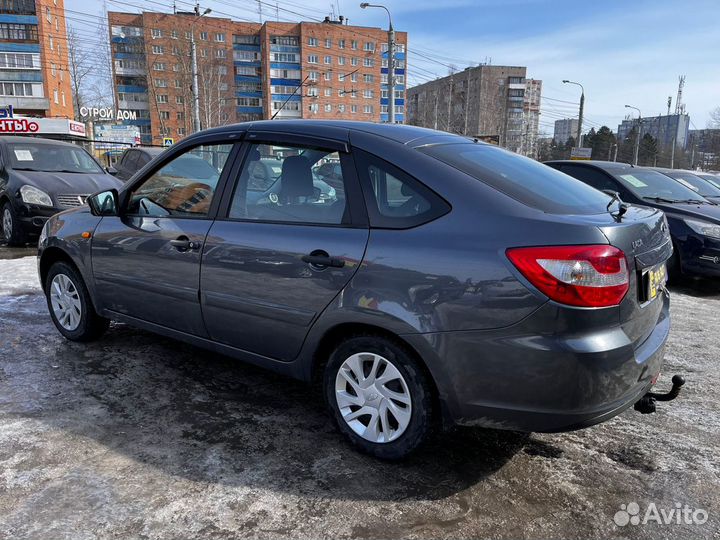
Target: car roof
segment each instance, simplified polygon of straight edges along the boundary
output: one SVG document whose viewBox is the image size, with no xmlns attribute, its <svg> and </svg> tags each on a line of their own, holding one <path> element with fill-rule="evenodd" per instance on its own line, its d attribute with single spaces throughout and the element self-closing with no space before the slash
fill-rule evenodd
<svg viewBox="0 0 720 540">
<path fill-rule="evenodd" d="M 550 160 L 543 163 L 550 165 L 551 164 L 568 164 L 588 166 L 598 168 L 613 174 L 617 174 L 631 170 L 638 169 L 644 169 L 645 167 L 636 166 L 627 163 L 619 162 L 596 160 Z"/>
<path fill-rule="evenodd" d="M 350 131 L 360 131 L 388 139 L 399 143 L 413 146 L 441 142 L 468 142 L 470 138 L 426 128 L 401 124 L 386 124 L 359 121 L 306 119 L 295 120 L 267 120 L 228 125 L 203 131 L 202 134 L 252 130 L 292 133 L 323 137 L 347 141 Z"/>
<path fill-rule="evenodd" d="M 38 137 L 18 136 L 0 136 L 0 142 L 5 143 L 28 143 L 40 145 L 50 145 L 48 144 L 67 146 L 73 148 L 78 148 L 78 145 L 71 143 L 58 140 Z"/>
</svg>

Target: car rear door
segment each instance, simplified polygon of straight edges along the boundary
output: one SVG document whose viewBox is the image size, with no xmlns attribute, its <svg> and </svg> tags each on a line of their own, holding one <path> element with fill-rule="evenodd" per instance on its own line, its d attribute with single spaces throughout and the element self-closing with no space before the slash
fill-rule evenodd
<svg viewBox="0 0 720 540">
<path fill-rule="evenodd" d="M 307 137 L 257 132 L 249 135 L 253 140 L 245 145 L 242 167 L 235 188 L 226 191 L 219 214 L 208 235 L 203 254 L 201 277 L 201 302 L 206 325 L 211 339 L 260 355 L 287 362 L 295 358 L 313 322 L 346 285 L 356 271 L 363 257 L 369 233 L 364 205 L 351 156 L 345 143 Z M 329 156 L 342 161 L 344 191 L 335 200 L 321 199 L 314 185 L 312 167 Z M 258 161 L 282 161 L 279 189 L 258 198 L 252 189 L 264 189 L 249 181 Z"/>
<path fill-rule="evenodd" d="M 100 307 L 147 322 L 198 336 L 206 336 L 199 300 L 200 263 L 202 248 L 219 204 L 219 197 L 215 196 L 228 177 L 235 151 L 235 140 L 227 137 L 206 140 L 201 143 L 178 151 L 166 157 L 151 171 L 129 187 L 125 207 L 120 217 L 103 217 L 93 234 L 92 247 L 92 265 Z M 190 153 L 208 161 L 217 173 L 196 177 L 189 171 L 173 166 L 173 161 Z"/>
</svg>

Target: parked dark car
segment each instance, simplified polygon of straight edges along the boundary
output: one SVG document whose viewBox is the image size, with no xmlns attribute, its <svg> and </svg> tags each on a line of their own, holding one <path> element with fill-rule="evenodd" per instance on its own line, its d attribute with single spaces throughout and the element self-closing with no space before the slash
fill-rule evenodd
<svg viewBox="0 0 720 540">
<path fill-rule="evenodd" d="M 658 168 L 651 168 L 662 173 L 678 181 L 704 198 L 716 203 L 720 203 L 720 187 L 709 181 L 690 171 L 676 169 Z"/>
<path fill-rule="evenodd" d="M 37 238 L 46 220 L 52 215 L 66 209 L 83 205 L 88 195 L 97 191 L 119 187 L 120 183 L 110 175 L 80 146 L 53 140 L 15 136 L 1 136 L 0 141 L 0 203 L 2 238 L 11 246 L 24 244 Z"/>
<path fill-rule="evenodd" d="M 359 448 L 381 458 L 402 457 L 422 443 L 438 420 L 456 424 L 531 431 L 573 430 L 607 420 L 643 399 L 659 375 L 670 324 L 664 277 L 672 246 L 662 211 L 645 207 L 623 208 L 607 195 L 539 163 L 488 144 L 445 133 L 409 126 L 348 122 L 287 120 L 282 122 L 257 122 L 212 129 L 183 139 L 122 188 L 93 195 L 90 207 L 62 213 L 48 221 L 39 248 L 39 270 L 52 318 L 60 333 L 72 341 L 98 339 L 112 318 L 305 380 L 318 380 L 339 429 Z M 276 203 L 255 205 L 248 195 L 249 171 L 262 145 L 282 161 Z M 330 205 L 314 203 L 313 167 L 324 161 L 340 161 L 344 194 Z M 165 172 L 188 154 L 204 157 L 223 171 L 214 187 L 191 175 Z"/>
<path fill-rule="evenodd" d="M 555 161 L 546 164 L 598 189 L 618 192 L 623 201 L 636 205 L 650 206 L 665 211 L 674 247 L 674 255 L 670 263 L 670 273 L 676 276 L 691 275 L 713 277 L 720 277 L 720 207 L 677 181 L 655 170 L 621 163 L 597 161 Z"/>
<path fill-rule="evenodd" d="M 128 180 L 138 171 L 152 160 L 163 152 L 166 148 L 156 147 L 134 147 L 125 150 L 115 165 L 115 176 L 124 181 Z"/>
<path fill-rule="evenodd" d="M 720 188 L 720 176 L 711 173 L 692 171 L 695 175 L 700 177 L 714 185 L 716 187 Z"/>
</svg>

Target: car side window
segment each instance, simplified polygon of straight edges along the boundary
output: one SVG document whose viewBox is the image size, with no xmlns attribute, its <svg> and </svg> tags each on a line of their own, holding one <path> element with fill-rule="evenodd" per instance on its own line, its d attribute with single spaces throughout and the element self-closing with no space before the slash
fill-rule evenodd
<svg viewBox="0 0 720 540">
<path fill-rule="evenodd" d="M 419 181 L 395 166 L 375 156 L 359 150 L 354 151 L 360 176 L 363 183 L 371 225 L 376 227 L 391 228 L 407 228 L 425 223 L 443 215 L 449 211 L 449 204 Z"/>
<path fill-rule="evenodd" d="M 138 171 L 140 169 L 143 167 L 148 163 L 149 163 L 151 158 L 146 154 L 142 152 L 136 152 L 138 155 L 137 163 L 136 167 Z"/>
<path fill-rule="evenodd" d="M 342 172 L 332 177 L 321 177 L 318 170 L 327 163 L 340 163 L 339 152 L 319 148 L 255 143 L 249 146 L 233 197 L 228 218 L 275 222 L 339 225 L 349 222 L 345 192 L 345 180 Z"/>
<path fill-rule="evenodd" d="M 593 168 L 589 167 L 573 165 L 563 165 L 561 171 L 579 180 L 592 187 L 601 191 L 604 190 L 621 191 L 620 186 L 607 175 L 604 173 Z"/>
<path fill-rule="evenodd" d="M 232 149 L 233 144 L 205 144 L 193 148 L 169 161 L 134 189 L 130 196 L 127 212 L 131 214 L 158 217 L 176 216 L 181 217 L 202 217 L 207 215 L 221 174 Z"/>
<path fill-rule="evenodd" d="M 135 164 L 138 152 L 133 150 L 130 150 L 125 153 L 121 162 L 121 166 L 125 169 L 131 170 L 135 169 Z"/>
</svg>

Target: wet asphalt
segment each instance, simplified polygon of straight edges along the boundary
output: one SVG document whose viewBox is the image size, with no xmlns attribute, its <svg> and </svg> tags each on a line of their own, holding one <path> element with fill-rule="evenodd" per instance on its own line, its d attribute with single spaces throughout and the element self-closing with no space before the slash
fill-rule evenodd
<svg viewBox="0 0 720 540">
<path fill-rule="evenodd" d="M 668 387 L 671 374 L 679 373 L 689 380 L 679 399 L 659 406 L 656 415 L 642 415 L 631 410 L 602 425 L 566 434 L 530 434 L 463 428 L 438 435 L 418 453 L 402 463 L 381 462 L 354 452 L 334 429 L 315 389 L 224 357 L 115 323 L 102 340 L 91 344 L 68 343 L 54 329 L 37 285 L 0 291 L 0 538 L 404 538 L 720 538 L 720 373 L 718 317 L 720 294 L 719 283 L 689 281 L 672 289 L 673 326 L 660 387 Z M 632 502 L 639 504 L 641 519 L 650 505 L 667 512 L 679 505 L 706 511 L 706 523 L 647 523 L 616 525 L 614 516 Z M 0 276 L 34 272 L 31 249 L 11 250 L 0 245 Z"/>
</svg>

